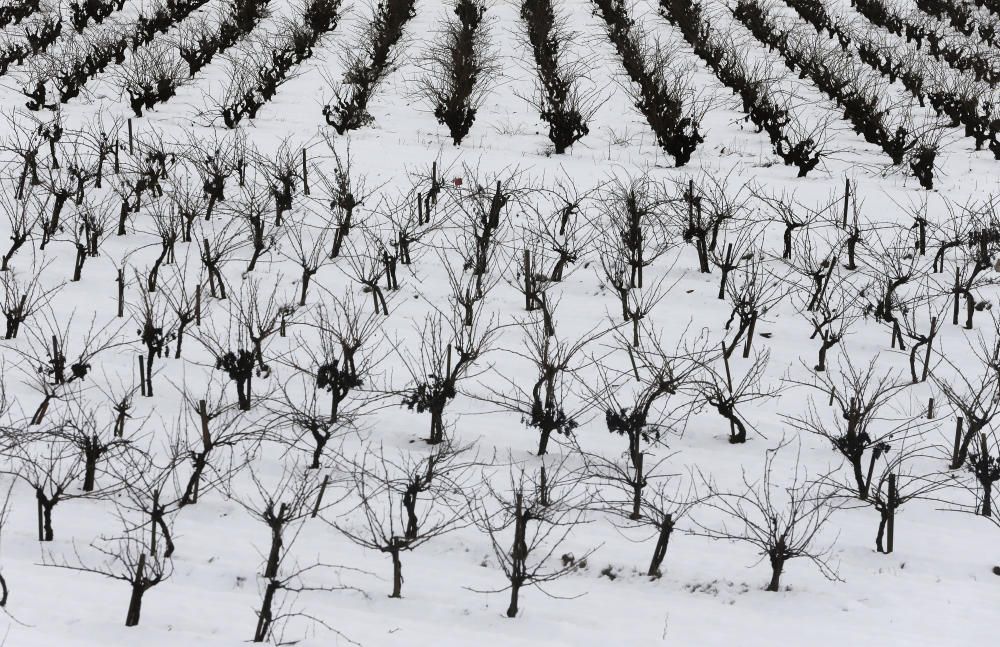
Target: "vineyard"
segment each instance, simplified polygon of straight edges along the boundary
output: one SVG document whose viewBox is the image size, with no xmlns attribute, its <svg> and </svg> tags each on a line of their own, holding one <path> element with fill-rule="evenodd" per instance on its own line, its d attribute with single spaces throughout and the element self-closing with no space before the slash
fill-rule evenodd
<svg viewBox="0 0 1000 647">
<path fill-rule="evenodd" d="M 990 644 L 1000 592 L 1000 0 L 0 0 L 0 644 L 9 647 L 304 645 L 927 645 Z"/>
</svg>

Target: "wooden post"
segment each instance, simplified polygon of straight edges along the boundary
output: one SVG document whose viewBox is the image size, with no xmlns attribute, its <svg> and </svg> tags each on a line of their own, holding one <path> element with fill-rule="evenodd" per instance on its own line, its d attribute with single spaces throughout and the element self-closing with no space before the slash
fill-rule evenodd
<svg viewBox="0 0 1000 647">
<path fill-rule="evenodd" d="M 849 201 L 851 192 L 850 182 L 849 178 L 845 178 L 845 192 L 843 208 L 843 216 L 842 225 L 845 230 L 848 224 Z"/>
<path fill-rule="evenodd" d="M 157 544 L 158 530 L 156 518 L 159 513 L 159 501 L 160 491 L 158 488 L 153 491 L 150 526 L 150 553 L 155 555 L 157 551 Z"/>
<path fill-rule="evenodd" d="M 200 327 L 201 323 L 201 297 L 202 287 L 200 283 L 196 287 L 195 316 L 196 326 Z"/>
<path fill-rule="evenodd" d="M 892 553 L 894 540 L 894 515 L 897 495 L 896 488 L 896 475 L 890 474 L 888 478 L 888 495 L 887 499 L 888 513 L 887 527 L 886 546 L 886 553 Z"/>
<path fill-rule="evenodd" d="M 931 318 L 931 323 L 925 355 L 921 381 L 926 381 L 929 373 L 929 365 L 932 349 L 932 345 L 936 330 L 937 320 L 936 316 Z"/>
<path fill-rule="evenodd" d="M 828 401 L 828 406 L 833 406 L 836 393 L 836 387 L 833 387 L 830 392 L 829 403 Z"/>
<path fill-rule="evenodd" d="M 124 272 L 122 268 L 117 271 L 117 277 L 116 281 L 118 285 L 117 292 L 117 318 L 123 318 L 124 302 Z"/>
<path fill-rule="evenodd" d="M 44 512 L 43 505 L 41 499 L 37 499 L 37 510 L 38 532 L 38 540 L 43 542 L 44 538 L 44 525 L 43 520 Z"/>
<path fill-rule="evenodd" d="M 633 510 L 632 519 L 637 521 L 641 516 L 640 510 L 641 506 L 641 490 L 643 482 L 643 474 L 644 452 L 639 452 L 635 458 L 635 462 L 636 476 L 633 488 Z"/>
<path fill-rule="evenodd" d="M 27 176 L 30 168 L 29 164 L 27 160 L 25 160 L 18 184 L 18 187 L 15 192 L 15 198 L 19 200 L 23 197 L 24 192 L 24 188 Z"/>
<path fill-rule="evenodd" d="M 733 388 L 730 368 L 728 358 L 725 353 L 724 341 L 722 342 L 723 348 L 723 359 L 726 373 L 727 385 L 730 396 L 732 395 Z M 735 425 L 733 419 L 729 418 L 730 436 L 731 440 L 735 435 Z"/>
<path fill-rule="evenodd" d="M 933 397 L 929 398 L 927 413 L 927 419 L 932 420 L 934 416 L 934 403 L 935 401 Z"/>
<path fill-rule="evenodd" d="M 132 118 L 129 118 L 127 122 L 128 132 L 128 146 L 129 154 L 132 155 L 133 153 L 133 127 Z"/>
<path fill-rule="evenodd" d="M 318 514 L 324 494 L 328 484 L 329 480 L 329 474 L 325 474 L 320 488 L 311 514 L 311 518 L 315 518 Z"/>
<path fill-rule="evenodd" d="M 742 358 L 748 358 L 750 353 L 753 336 L 755 333 L 755 329 L 757 318 L 754 314 L 751 318 L 745 342 Z"/>
<path fill-rule="evenodd" d="M 303 192 L 305 196 L 309 196 L 310 192 L 308 180 L 307 159 L 307 152 L 305 148 L 303 148 L 302 153 L 302 168 L 303 188 Z"/>
<path fill-rule="evenodd" d="M 143 358 L 140 354 L 138 357 L 138 362 L 140 378 L 140 395 L 143 397 L 148 397 L 148 393 L 146 385 L 145 364 L 144 366 Z"/>
<path fill-rule="evenodd" d="M 962 436 L 963 417 L 959 416 L 957 419 L 952 459 L 953 464 L 958 461 L 960 453 Z"/>
<path fill-rule="evenodd" d="M 722 275 L 720 279 L 720 283 L 718 295 L 718 300 L 724 300 L 725 296 L 725 289 L 729 271 L 732 267 L 733 250 L 732 243 L 728 243 L 725 256 L 724 265 L 722 269 Z"/>
<path fill-rule="evenodd" d="M 726 372 L 727 383 L 730 393 L 732 392 L 732 380 L 730 368 L 729 364 L 728 359 L 725 352 L 725 345 L 723 341 L 722 343 L 724 364 Z"/>
<path fill-rule="evenodd" d="M 953 313 L 953 325 L 958 325 L 959 310 L 960 304 L 960 298 L 961 294 L 960 289 L 961 287 L 959 271 L 959 267 L 955 267 L 955 278 L 953 292 L 954 292 Z"/>
<path fill-rule="evenodd" d="M 635 378 L 637 382 L 641 382 L 641 380 L 635 360 L 631 345 L 627 345 L 626 348 L 628 354 Z"/>
<path fill-rule="evenodd" d="M 812 302 L 813 308 L 814 310 L 818 305 L 819 300 L 822 299 L 826 291 L 833 272 L 838 262 L 838 258 L 835 254 L 831 260 L 829 266 L 819 290 L 816 294 L 816 299 Z"/>
<path fill-rule="evenodd" d="M 525 293 L 525 311 L 533 311 L 531 279 L 530 272 L 531 272 L 529 251 L 526 248 L 523 252 L 524 291 Z"/>
</svg>

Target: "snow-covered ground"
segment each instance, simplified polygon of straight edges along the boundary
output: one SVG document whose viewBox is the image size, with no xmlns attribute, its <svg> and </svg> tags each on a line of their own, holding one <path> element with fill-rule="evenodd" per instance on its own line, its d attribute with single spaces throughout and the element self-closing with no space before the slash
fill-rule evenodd
<svg viewBox="0 0 1000 647">
<path fill-rule="evenodd" d="M 703 124 L 705 140 L 686 167 L 674 168 L 625 92 L 622 66 L 590 1 L 557 0 L 575 34 L 571 48 L 590 65 L 585 84 L 601 97 L 589 133 L 565 155 L 554 155 L 531 98 L 534 66 L 515 1 L 488 2 L 485 17 L 500 64 L 467 139 L 457 148 L 417 91 L 422 59 L 451 5 L 440 0 L 417 0 L 397 65 L 369 106 L 375 123 L 346 135 L 334 135 L 320 111 L 333 96 L 326 80 L 343 74 L 342 51 L 356 45 L 358 26 L 372 15 L 366 2 L 349 3 L 342 20 L 241 132 L 265 156 L 282 146 L 309 151 L 311 196 L 295 195 L 293 210 L 252 273 L 246 245 L 223 266 L 229 299 L 205 298 L 202 324 L 186 328 L 182 359 L 173 359 L 174 342 L 155 363 L 155 398 L 136 396 L 125 427 L 133 445 L 99 464 L 97 496 L 83 496 L 76 477 L 52 514 L 54 541 L 38 542 L 36 499 L 16 450 L 28 432 L 47 433 L 92 414 L 94 431 L 107 440 L 113 424 L 112 398 L 138 386 L 143 285 L 161 250 L 151 198 L 129 221 L 128 235 L 114 236 L 120 198 L 95 189 L 86 200 L 114 212 L 109 236 L 72 282 L 76 252 L 70 224 L 40 250 L 40 229 L 11 259 L 8 276 L 27 282 L 37 271 L 45 288 L 62 287 L 22 325 L 17 339 L 0 341 L 0 375 L 6 400 L 0 493 L 11 487 L 0 539 L 0 569 L 10 594 L 0 621 L 0 643 L 9 647 L 112 645 L 237 645 L 252 639 L 267 580 L 262 576 L 272 532 L 244 508 L 280 480 L 307 473 L 312 488 L 329 476 L 322 512 L 289 526 L 282 574 L 321 563 L 290 584 L 316 590 L 279 592 L 273 641 L 306 645 L 915 645 L 990 644 L 1000 603 L 1000 526 L 974 514 L 980 492 L 969 469 L 947 470 L 957 415 L 939 384 L 993 379 L 972 349 L 996 342 L 997 269 L 981 272 L 973 330 L 950 323 L 955 266 L 965 272 L 975 250 L 970 244 L 948 253 L 944 273 L 931 273 L 931 260 L 952 216 L 969 208 L 975 228 L 997 226 L 992 200 L 1000 191 L 1000 163 L 955 127 L 946 134 L 934 191 L 926 192 L 853 131 L 830 100 L 779 64 L 774 69 L 810 119 L 833 115 L 828 155 L 806 179 L 781 163 L 764 135 L 744 121 L 739 103 L 646 0 L 634 4 L 650 35 L 681 44 L 696 86 L 713 99 Z M 610 487 L 588 477 L 581 452 L 627 465 L 625 437 L 610 433 L 595 397 L 602 373 L 621 376 L 623 402 L 629 391 L 631 324 L 622 324 L 618 298 L 601 273 L 600 237 L 610 238 L 614 186 L 642 177 L 676 200 L 690 177 L 702 189 L 716 182 L 746 210 L 720 233 L 720 247 L 747 231 L 767 282 L 781 299 L 756 322 L 750 359 L 737 350 L 729 362 L 736 383 L 768 352 L 758 398 L 737 407 L 750 432 L 745 444 L 729 444 L 730 424 L 690 386 L 653 409 L 689 406 L 642 448 L 672 490 L 708 498 L 677 523 L 658 579 L 645 576 L 656 539 L 654 530 L 597 504 Z M 273 335 L 263 347 L 270 373 L 253 378 L 254 407 L 246 413 L 229 410 L 218 418 L 247 436 L 235 446 L 214 449 L 217 472 L 235 471 L 231 480 L 207 476 L 201 498 L 169 514 L 175 548 L 167 578 L 144 594 L 140 625 L 124 627 L 130 584 L 70 567 L 100 566 L 123 532 L 143 545 L 150 531 L 148 517 L 136 512 L 120 475 L 136 490 L 145 459 L 163 466 L 178 433 L 197 452 L 201 427 L 192 405 L 207 395 L 234 405 L 237 392 L 211 354 L 213 331 L 236 343 L 235 304 L 298 304 L 301 276 L 292 239 L 297 222 L 308 237 L 331 236 L 329 198 L 318 173 L 333 177 L 336 164 L 325 135 L 368 189 L 356 216 L 375 235 L 392 235 L 386 216 L 438 162 L 447 186 L 433 218 L 444 225 L 414 246 L 412 265 L 398 265 L 398 291 L 385 291 L 391 313 L 374 318 L 372 337 L 360 352 L 372 373 L 344 405 L 362 407 L 354 426 L 329 442 L 318 470 L 305 470 L 312 453 L 276 416 L 283 390 L 305 406 L 307 379 L 299 369 L 320 353 L 316 319 L 350 294 L 367 317 L 372 295 L 351 278 L 351 257 L 367 249 L 363 226 L 352 231 L 344 254 L 320 267 L 284 335 Z M 925 333 L 931 314 L 941 313 L 931 361 L 935 378 L 898 390 L 872 426 L 873 436 L 901 426 L 874 470 L 907 453 L 901 472 L 942 485 L 896 512 L 894 552 L 875 552 L 879 514 L 871 505 L 841 493 L 831 517 L 815 537 L 826 571 L 804 557 L 788 561 L 777 593 L 764 591 L 772 573 L 767 558 L 745 543 L 709 538 L 727 522 L 709 493 L 734 493 L 763 478 L 767 451 L 780 446 L 772 475 L 777 500 L 787 484 L 820 481 L 815 492 L 829 493 L 833 481 L 853 482 L 849 467 L 825 438 L 799 430 L 790 419 L 805 415 L 811 402 L 830 430 L 835 416 L 814 370 L 819 345 L 804 309 L 810 279 L 790 269 L 811 239 L 818 257 L 846 258 L 839 221 L 845 178 L 850 179 L 860 223 L 871 227 L 858 251 L 858 270 L 837 269 L 830 286 L 857 308 L 858 320 L 829 352 L 827 376 L 875 361 L 875 373 L 909 383 L 909 354 L 890 348 L 891 326 L 860 310 L 879 299 L 877 283 L 898 248 L 915 244 L 912 214 L 926 204 L 928 246 L 898 294 Z M 368 530 L 348 464 L 383 456 L 398 462 L 427 456 L 430 416 L 404 407 L 426 315 L 452 310 L 448 270 L 468 279 L 457 250 L 472 187 L 497 181 L 518 190 L 503 211 L 479 326 L 497 323 L 496 334 L 445 410 L 446 435 L 476 458 L 457 491 L 448 493 L 463 519 L 455 529 L 402 554 L 402 599 L 393 599 L 390 555 L 358 546 L 347 535 Z M 567 410 L 580 411 L 572 439 L 554 435 L 547 456 L 537 457 L 538 432 L 491 400 L 538 380 L 525 340 L 542 315 L 525 311 L 516 275 L 536 214 L 556 218 L 560 184 L 582 195 L 579 236 L 588 243 L 564 279 L 547 288 L 559 341 L 593 338 L 579 354 L 566 393 Z M 518 617 L 506 618 L 510 592 L 484 525 L 501 518 L 484 485 L 508 497 L 513 473 L 536 474 L 541 466 L 581 476 L 574 496 L 590 500 L 544 566 L 558 572 L 563 554 L 587 559 L 557 580 L 522 590 Z M 702 344 L 711 350 L 697 379 L 724 368 L 714 349 L 733 336 L 730 300 L 718 300 L 719 270 L 700 274 L 695 249 L 666 218 L 676 202 L 658 209 L 653 228 L 671 237 L 670 249 L 644 270 L 644 293 L 665 292 L 643 321 L 642 343 L 658 335 L 666 350 Z M 175 151 L 234 134 L 206 123 L 205 110 L 227 85 L 232 65 L 222 53 L 168 101 L 132 122 L 137 139 L 155 135 Z M 59 391 L 40 425 L 27 425 L 41 399 L 39 365 L 52 334 L 67 328 L 70 363 L 88 335 L 109 346 L 94 356 L 86 377 Z M 118 95 L 113 64 L 61 110 L 67 132 L 131 117 L 130 105 Z M 165 295 L 205 279 L 196 243 L 176 243 L 176 262 L 160 269 L 161 290 L 150 296 L 166 329 L 177 326 Z M 812 209 L 830 218 L 795 231 L 792 262 L 781 259 L 783 229 L 763 197 L 780 198 L 804 219 Z M 27 67 L 14 65 L 0 80 L 0 106 L 17 123 L 29 123 L 21 90 Z M 239 213 L 241 191 L 232 177 L 217 216 L 195 225 L 197 235 L 213 236 Z M 733 19 L 722 0 L 708 0 L 705 7 L 756 56 L 778 60 Z M 276 34 L 300 4 L 277 0 L 256 32 Z M 21 165 L 7 149 L 2 202 L 12 204 Z M 162 497 L 179 497 L 192 469 L 185 452 Z M 115 317 L 119 268 L 127 274 L 125 317 Z M 163 184 L 167 196 L 190 177 L 180 164 Z M 789 24 L 813 30 L 787 7 L 779 5 Z M 132 20 L 144 4 L 127 0 L 122 20 Z M 397 497 L 382 513 L 405 519 Z M 848 2 L 826 0 L 840 14 L 853 14 Z M 62 221 L 72 223 L 79 209 L 70 201 Z M 995 455 L 1000 433 L 985 426 Z M 936 401 L 934 419 L 925 420 L 929 397 Z M 11 225 L 0 221 L 0 240 L 7 241 Z M 211 0 L 194 15 L 223 7 Z M 508 547 L 513 530 L 495 534 Z M 15 136 L 8 119 L 0 138 Z M 29 113 L 46 123 L 52 112 Z"/>
</svg>

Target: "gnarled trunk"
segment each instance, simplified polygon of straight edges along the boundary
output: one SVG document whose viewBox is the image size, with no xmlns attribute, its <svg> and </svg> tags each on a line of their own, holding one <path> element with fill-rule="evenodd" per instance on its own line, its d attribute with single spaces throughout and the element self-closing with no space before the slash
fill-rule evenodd
<svg viewBox="0 0 1000 647">
<path fill-rule="evenodd" d="M 650 565 L 647 572 L 647 576 L 657 578 L 661 576 L 661 566 L 665 557 L 673 527 L 672 521 L 668 518 L 661 523 Z"/>
<path fill-rule="evenodd" d="M 772 574 L 771 579 L 765 591 L 776 592 L 780 590 L 780 579 L 784 565 L 784 559 L 771 557 L 770 561 L 772 569 Z"/>
<path fill-rule="evenodd" d="M 402 574 L 400 555 L 398 549 L 394 549 L 390 551 L 391 559 L 392 557 L 393 573 L 393 589 L 390 598 L 401 598 Z"/>
</svg>

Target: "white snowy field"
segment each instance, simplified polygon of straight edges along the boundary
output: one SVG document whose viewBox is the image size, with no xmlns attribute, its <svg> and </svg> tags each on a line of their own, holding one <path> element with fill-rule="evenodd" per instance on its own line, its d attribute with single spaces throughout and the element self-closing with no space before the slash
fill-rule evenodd
<svg viewBox="0 0 1000 647">
<path fill-rule="evenodd" d="M 961 645 L 994 641 L 1000 596 L 1000 519 L 981 515 L 985 483 L 1000 480 L 1000 217 L 1000 162 L 957 127 L 944 128 L 932 192 L 852 129 L 839 107 L 734 19 L 731 0 L 705 0 L 702 10 L 754 60 L 766 61 L 800 122 L 829 122 L 821 163 L 801 179 L 745 117 L 739 98 L 723 85 L 650 0 L 629 5 L 648 38 L 675 45 L 707 107 L 693 159 L 678 169 L 627 94 L 628 78 L 593 1 L 552 0 L 572 33 L 567 54 L 587 66 L 581 87 L 596 98 L 588 133 L 563 155 L 554 154 L 536 107 L 536 68 L 517 0 L 486 1 L 482 26 L 496 55 L 471 131 L 458 147 L 419 91 L 452 1 L 416 0 L 390 73 L 369 102 L 372 123 L 338 135 L 322 114 L 375 5 L 345 1 L 339 20 L 257 112 L 230 130 L 214 112 L 242 59 L 271 47 L 303 10 L 299 0 L 271 0 L 269 16 L 179 87 L 175 96 L 135 117 L 117 82 L 124 66 L 112 63 L 58 110 L 27 111 L 23 91 L 37 79 L 39 54 L 1 75 L 0 254 L 28 223 L 26 241 L 10 254 L 0 297 L 8 327 L 24 294 L 31 305 L 14 338 L 0 340 L 0 496 L 0 571 L 7 594 L 0 618 L 0 646 L 237 645 L 253 640 L 269 585 L 276 591 L 266 643 L 308 645 Z M 558 350 L 583 342 L 554 379 L 554 405 L 574 422 L 538 456 L 539 430 L 526 424 L 538 373 L 530 341 Z M 751 528 L 729 513 L 766 493 L 783 529 L 791 496 L 802 514 L 789 538 L 804 553 L 787 559 L 775 593 L 768 555 L 739 537 L 768 532 L 766 516 Z M 631 409 L 674 369 L 677 387 L 657 393 L 638 435 L 646 471 L 640 519 L 629 519 L 633 494 L 602 475 L 634 473 L 626 436 L 608 431 L 608 408 Z M 628 229 L 622 218 L 629 186 L 645 200 L 642 286 L 622 271 L 627 304 L 644 312 L 637 329 L 622 317 L 622 303 L 604 268 L 614 265 Z M 541 469 L 557 481 L 527 524 L 528 566 L 542 581 L 524 583 L 516 616 L 508 618 L 515 526 L 501 508 L 522 478 L 524 502 L 538 500 Z M 179 238 L 161 263 L 163 232 L 184 230 L 182 204 L 205 204 L 199 167 L 245 144 L 245 183 L 232 170 L 210 220 L 196 213 L 190 243 Z M 428 444 L 432 415 L 404 404 L 469 349 L 468 337 L 484 342 L 444 407 L 444 443 Z M 51 53 L 94 44 L 97 32 L 126 33 L 154 4 L 126 0 L 121 10 L 74 36 L 68 13 Z M 360 325 L 359 373 L 332 421 L 329 389 L 317 380 L 323 363 L 346 367 L 338 341 L 353 334 Z M 726 210 L 706 274 L 689 238 L 687 187 L 694 186 L 706 218 Z M 849 427 L 852 370 L 866 404 L 860 448 L 864 501 L 849 463 L 831 442 Z M 499 181 L 501 195 L 473 327 L 456 301 L 476 292 L 475 251 Z M 119 212 L 155 148 L 173 154 L 118 236 Z M 286 154 L 296 163 L 292 205 L 278 224 L 267 163 Z M 246 411 L 219 356 L 253 349 L 252 335 L 262 339 L 260 356 L 247 351 L 252 390 Z M 339 167 L 360 201 L 339 255 L 329 258 L 343 210 L 335 204 Z M 148 45 L 168 52 L 201 16 L 218 17 L 229 3 L 210 0 Z M 900 486 L 891 554 L 875 550 L 890 473 Z M 257 515 L 269 500 L 295 517 L 282 527 L 276 573 L 264 576 L 274 534 Z M 425 475 L 431 455 L 442 463 L 415 499 L 419 528 L 408 538 L 402 482 Z M 657 578 L 647 574 L 657 541 L 656 512 L 681 508 Z M 146 572 L 164 575 L 144 592 L 138 626 L 125 626 L 138 556 Z M 819 1 L 852 29 L 891 37 L 842 0 Z M 935 118 L 896 81 L 885 101 L 922 124 Z M 198 400 L 207 400 L 211 438 L 196 501 L 182 500 L 205 448 Z M 382 253 L 399 255 L 400 222 L 413 234 L 410 263 L 395 261 L 396 290 L 387 286 Z M 414 206 L 427 194 L 433 164 L 444 184 L 428 223 L 414 223 Z M 983 420 L 957 467 L 950 467 L 958 418 Z M 730 442 L 735 429 L 713 398 L 733 391 L 746 442 Z M 110 152 L 102 161 L 103 187 L 94 182 L 100 132 L 121 143 L 117 173 Z M 522 258 L 530 250 L 541 307 L 526 311 Z M 813 37 L 816 31 L 786 4 L 770 5 L 786 27 Z M 106 228 L 74 281 L 78 250 L 96 221 Z M 39 183 L 20 192 L 26 147 L 35 146 Z M 395 599 L 389 543 L 403 542 L 401 597 Z M 92 492 L 84 492 L 85 448 L 102 447 Z M 40 541 L 38 494 L 51 501 L 51 540 Z M 719 265 L 730 243 L 737 251 L 723 300 Z M 315 445 L 308 420 L 332 435 L 311 470 Z M 200 288 L 200 322 L 186 321 L 178 359 L 179 312 L 191 313 Z M 574 252 L 560 281 L 550 279 L 561 247 Z M 50 231 L 56 191 L 69 186 L 59 225 Z M 152 398 L 139 391 L 152 339 Z M 215 275 L 203 257 L 206 239 L 222 258 Z M 64 133 L 51 150 L 43 132 L 58 120 Z M 819 271 L 823 307 L 809 309 L 816 285 L 809 271 Z M 389 314 L 376 313 L 379 302 L 362 278 L 374 278 Z M 967 74 L 936 61 L 926 69 L 957 78 Z M 920 345 L 911 371 L 911 346 L 933 330 L 929 353 Z M 815 370 L 825 335 L 841 336 Z M 303 293 L 301 261 L 319 265 Z M 1000 51 L 974 36 L 960 36 L 995 58 Z M 566 235 L 558 228 L 568 200 L 575 203 Z M 310 192 L 305 196 L 298 158 L 304 148 Z M 30 19 L 3 28 L 18 43 Z M 926 21 L 915 1 L 893 10 Z M 739 315 L 755 304 L 754 324 L 744 331 Z M 115 405 L 130 403 L 119 438 Z M 845 181 L 850 181 L 849 226 L 843 226 Z M 253 271 L 254 225 L 264 232 Z M 787 222 L 792 222 L 790 257 L 783 258 Z M 895 319 L 907 350 L 891 343 Z M 520 392 L 526 412 L 504 407 Z M 87 176 L 80 202 L 74 172 Z"/>
</svg>

